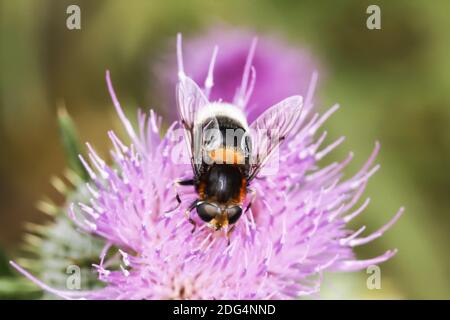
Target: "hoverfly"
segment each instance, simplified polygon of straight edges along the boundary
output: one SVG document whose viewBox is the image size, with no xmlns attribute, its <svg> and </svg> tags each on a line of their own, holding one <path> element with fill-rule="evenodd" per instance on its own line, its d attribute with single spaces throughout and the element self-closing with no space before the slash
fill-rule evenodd
<svg viewBox="0 0 450 320">
<path fill-rule="evenodd" d="M 286 137 L 295 127 L 300 117 L 302 106 L 302 96 L 293 96 L 284 100 L 268 109 L 249 125 L 246 117 L 242 110 L 243 106 L 238 103 L 210 102 L 207 97 L 212 85 L 212 72 L 217 51 L 216 47 L 211 61 L 204 91 L 191 79 L 184 74 L 181 47 L 181 38 L 179 34 L 177 48 L 179 71 L 179 79 L 176 90 L 177 105 L 182 126 L 183 126 L 193 172 L 193 178 L 175 182 L 181 186 L 194 186 L 198 198 L 187 208 L 186 215 L 195 230 L 196 223 L 191 217 L 191 213 L 195 208 L 199 217 L 211 227 L 216 230 L 227 227 L 227 238 L 243 213 L 247 211 L 251 206 L 255 193 L 244 211 L 243 206 L 247 195 L 251 191 L 250 184 L 270 157 L 278 148 Z M 249 68 L 255 41 L 250 51 L 243 77 L 245 80 L 253 70 Z M 245 101 L 252 89 L 251 84 L 249 89 L 241 88 L 241 96 L 236 97 L 235 101 Z M 176 199 L 180 205 L 181 200 L 177 192 Z"/>
</svg>

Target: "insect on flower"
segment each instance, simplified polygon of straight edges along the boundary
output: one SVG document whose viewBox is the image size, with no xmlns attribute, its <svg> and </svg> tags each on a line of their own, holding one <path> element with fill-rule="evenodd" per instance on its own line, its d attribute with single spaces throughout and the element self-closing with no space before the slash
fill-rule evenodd
<svg viewBox="0 0 450 320">
<path fill-rule="evenodd" d="M 196 223 L 189 215 L 194 208 L 200 218 L 217 231 L 226 226 L 228 238 L 240 216 L 249 209 L 256 194 L 250 187 L 251 183 L 299 120 L 303 101 L 302 96 L 292 96 L 276 104 L 267 110 L 249 125 L 243 110 L 252 92 L 255 76 L 255 72 L 251 65 L 252 56 L 256 45 L 256 40 L 252 43 L 243 74 L 241 86 L 231 104 L 220 101 L 214 102 L 208 101 L 208 94 L 213 85 L 213 69 L 218 47 L 214 50 L 203 92 L 192 79 L 184 74 L 181 44 L 181 36 L 178 34 L 177 52 L 179 71 L 179 80 L 176 91 L 178 108 L 188 146 L 194 177 L 190 179 L 175 181 L 176 185 L 194 186 L 198 196 L 187 209 L 186 216 L 193 225 L 195 230 Z M 248 193 L 252 192 L 253 196 L 243 211 L 243 206 Z M 180 205 L 181 200 L 178 194 L 176 198 Z M 251 75 L 250 85 L 247 89 L 247 84 Z"/>
<path fill-rule="evenodd" d="M 131 141 L 123 142 L 112 130 L 108 134 L 113 144 L 111 165 L 101 158 L 88 143 L 89 159 L 79 156 L 91 179 L 86 186 L 90 198 L 70 205 L 67 211 L 71 220 L 83 233 L 104 239 L 105 244 L 94 267 L 105 286 L 99 289 L 75 291 L 48 285 L 13 261 L 11 265 L 43 289 L 65 299 L 291 299 L 303 296 L 315 296 L 320 292 L 324 274 L 330 272 L 354 272 L 388 260 L 396 254 L 397 250 L 389 250 L 370 259 L 357 259 L 353 249 L 381 237 L 402 215 L 404 207 L 386 224 L 372 234 L 364 235 L 365 225 L 355 231 L 348 227 L 349 222 L 362 213 L 369 204 L 369 198 L 358 204 L 369 180 L 380 166 L 373 164 L 380 147 L 379 142 L 361 169 L 347 179 L 342 172 L 352 159 L 353 152 L 341 161 L 322 166 L 317 163 L 343 142 L 343 137 L 322 148 L 327 132 L 315 137 L 325 121 L 339 108 L 335 105 L 321 116 L 313 111 L 312 101 L 318 75 L 314 72 L 303 103 L 300 97 L 289 98 L 269 109 L 259 108 L 274 102 L 247 103 L 255 85 L 255 70 L 251 67 L 256 41 L 252 44 L 244 69 L 241 87 L 236 91 L 235 98 L 209 102 L 209 94 L 213 85 L 212 77 L 217 49 L 213 53 L 203 89 L 184 74 L 180 35 L 178 41 L 179 80 L 177 90 L 182 127 L 179 133 L 174 123 L 163 134 L 161 130 L 162 119 L 151 110 L 148 116 L 139 111 L 137 128 L 126 118 L 107 71 L 106 82 L 115 108 Z M 188 218 L 201 224 L 203 216 L 208 222 L 201 225 L 195 233 L 183 214 L 192 201 Z M 180 210 L 174 210 L 173 181 L 176 185 L 186 185 L 176 196 Z M 207 224 L 227 235 L 229 245 L 222 235 L 207 229 Z M 227 128 L 236 140 L 228 140 Z M 199 215 L 190 215 L 195 208 Z M 233 227 L 233 242 L 229 241 Z M 118 254 L 107 254 L 118 249 Z"/>
</svg>

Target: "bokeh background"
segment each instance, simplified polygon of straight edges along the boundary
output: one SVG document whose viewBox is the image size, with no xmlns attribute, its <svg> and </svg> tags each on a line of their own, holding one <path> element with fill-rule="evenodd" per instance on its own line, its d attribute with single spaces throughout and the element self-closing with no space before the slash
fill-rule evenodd
<svg viewBox="0 0 450 320">
<path fill-rule="evenodd" d="M 355 160 L 347 171 L 349 176 L 363 163 L 372 149 L 375 140 L 381 140 L 382 148 L 378 160 L 382 168 L 372 179 L 365 194 L 372 198 L 371 206 L 355 222 L 368 225 L 367 232 L 374 231 L 390 219 L 402 204 L 407 212 L 394 227 L 381 238 L 357 251 L 359 257 L 366 258 L 396 247 L 400 253 L 382 266 L 382 290 L 366 289 L 366 272 L 326 276 L 323 294 L 324 298 L 450 299 L 450 293 L 450 58 L 450 2 L 446 1 L 267 1 L 140 1 L 100 0 L 94 1 L 58 0 L 0 0 L 0 246 L 4 255 L 15 257 L 22 242 L 24 222 L 47 219 L 36 208 L 35 203 L 44 196 L 59 202 L 63 200 L 49 183 L 50 176 L 61 173 L 67 165 L 58 133 L 56 114 L 58 105 L 64 104 L 74 120 L 83 141 L 90 141 L 106 157 L 109 146 L 106 134 L 108 129 L 122 130 L 106 89 L 104 78 L 105 69 L 110 69 L 123 106 L 133 115 L 138 107 L 153 108 L 164 115 L 170 114 L 170 107 L 160 95 L 158 74 L 154 71 L 172 49 L 176 33 L 181 31 L 189 39 L 217 25 L 248 29 L 256 34 L 276 33 L 294 46 L 307 49 L 321 65 L 320 83 L 317 93 L 319 110 L 323 111 L 337 101 L 343 107 L 325 124 L 331 141 L 341 135 L 347 136 L 346 142 L 331 155 L 331 159 L 341 159 L 350 150 L 355 151 Z M 371 4 L 379 4 L 382 16 L 382 30 L 369 31 L 366 27 L 366 7 Z M 66 28 L 66 7 L 75 3 L 81 7 L 81 30 L 71 31 Z"/>
</svg>

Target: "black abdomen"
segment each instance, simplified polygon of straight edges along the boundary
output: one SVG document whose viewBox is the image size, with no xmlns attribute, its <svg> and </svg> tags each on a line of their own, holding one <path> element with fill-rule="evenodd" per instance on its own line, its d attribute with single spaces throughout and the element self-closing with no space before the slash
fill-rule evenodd
<svg viewBox="0 0 450 320">
<path fill-rule="evenodd" d="M 206 182 L 205 191 L 206 198 L 214 199 L 219 203 L 226 203 L 231 200 L 239 200 L 243 180 L 243 176 L 239 166 L 223 164 L 214 164 L 210 169 L 205 178 Z"/>
</svg>

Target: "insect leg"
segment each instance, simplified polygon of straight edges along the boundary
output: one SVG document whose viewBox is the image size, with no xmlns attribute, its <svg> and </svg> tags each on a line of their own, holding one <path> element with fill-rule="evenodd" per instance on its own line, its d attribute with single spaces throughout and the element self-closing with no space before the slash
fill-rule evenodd
<svg viewBox="0 0 450 320">
<path fill-rule="evenodd" d="M 235 229 L 235 225 L 232 225 L 228 231 L 226 232 L 227 246 L 231 245 L 230 244 L 230 238 L 231 234 Z"/>
<path fill-rule="evenodd" d="M 187 179 L 185 180 L 178 180 L 178 184 L 181 186 L 193 186 L 194 184 L 194 179 Z"/>
<path fill-rule="evenodd" d="M 188 219 L 189 223 L 191 223 L 193 226 L 193 228 L 191 232 L 192 233 L 194 232 L 196 228 L 196 224 L 194 220 L 190 217 L 190 213 L 197 205 L 199 201 L 200 200 L 194 200 L 190 206 L 189 206 L 185 212 L 186 219 Z"/>
<path fill-rule="evenodd" d="M 252 193 L 251 194 L 251 199 L 246 208 L 244 211 L 244 214 L 250 209 L 253 203 L 256 198 L 256 191 L 252 189 L 248 189 L 248 192 Z"/>
<path fill-rule="evenodd" d="M 173 182 L 173 186 L 176 196 L 175 198 L 177 202 L 176 206 L 174 208 L 170 209 L 164 213 L 169 213 L 177 209 L 178 209 L 182 202 L 180 197 L 178 191 L 177 187 L 182 186 L 187 186 L 194 185 L 194 180 L 192 179 L 182 180 L 178 180 L 178 179 Z"/>
</svg>

